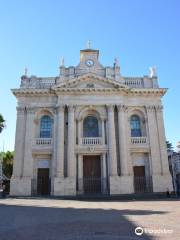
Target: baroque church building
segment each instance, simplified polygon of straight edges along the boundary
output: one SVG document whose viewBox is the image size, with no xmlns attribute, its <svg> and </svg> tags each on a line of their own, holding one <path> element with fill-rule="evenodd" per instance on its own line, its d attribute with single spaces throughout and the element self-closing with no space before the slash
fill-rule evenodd
<svg viewBox="0 0 180 240">
<path fill-rule="evenodd" d="M 155 192 L 165 192 L 167 188 L 172 191 L 172 180 L 169 172 L 163 116 L 163 109 L 161 99 L 168 89 L 159 87 L 155 68 L 151 68 L 150 75 L 141 77 L 126 77 L 121 74 L 119 65 L 116 59 L 112 67 L 104 67 L 99 61 L 99 51 L 88 48 L 80 51 L 80 63 L 75 67 L 65 67 L 63 59 L 60 68 L 60 74 L 56 77 L 41 77 L 22 75 L 20 88 L 11 90 L 17 99 L 17 116 L 14 165 L 10 188 L 10 194 L 16 196 L 46 195 L 61 196 L 69 196 L 85 194 L 125 194 Z"/>
</svg>

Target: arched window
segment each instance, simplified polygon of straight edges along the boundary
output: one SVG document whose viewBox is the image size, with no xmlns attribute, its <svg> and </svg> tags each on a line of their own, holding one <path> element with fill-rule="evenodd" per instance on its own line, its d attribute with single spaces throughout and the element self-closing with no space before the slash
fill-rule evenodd
<svg viewBox="0 0 180 240">
<path fill-rule="evenodd" d="M 131 116 L 131 136 L 134 137 L 138 137 L 142 136 L 141 131 L 141 124 L 139 116 L 135 115 Z"/>
<path fill-rule="evenodd" d="M 98 137 L 99 135 L 98 121 L 96 117 L 92 116 L 89 116 L 85 118 L 83 124 L 83 136 L 86 137 Z"/>
<path fill-rule="evenodd" d="M 52 136 L 52 118 L 51 120 L 50 116 L 46 115 L 44 116 L 42 116 L 40 122 L 40 138 L 51 138 Z"/>
</svg>

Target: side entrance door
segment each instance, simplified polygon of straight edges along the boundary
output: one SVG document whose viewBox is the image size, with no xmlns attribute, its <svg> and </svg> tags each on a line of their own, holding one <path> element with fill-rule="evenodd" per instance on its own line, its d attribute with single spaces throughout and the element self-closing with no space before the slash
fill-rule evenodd
<svg viewBox="0 0 180 240">
<path fill-rule="evenodd" d="M 145 172 L 145 167 L 143 166 L 134 166 L 134 187 L 135 193 L 141 193 L 146 191 L 146 187 Z"/>
<path fill-rule="evenodd" d="M 49 195 L 50 193 L 50 187 L 49 172 L 49 168 L 38 168 L 37 181 L 37 194 L 40 195 Z"/>
<path fill-rule="evenodd" d="M 100 156 L 96 156 L 91 155 L 93 156 L 84 156 L 83 159 L 83 177 L 84 193 L 101 193 L 101 165 Z"/>
</svg>

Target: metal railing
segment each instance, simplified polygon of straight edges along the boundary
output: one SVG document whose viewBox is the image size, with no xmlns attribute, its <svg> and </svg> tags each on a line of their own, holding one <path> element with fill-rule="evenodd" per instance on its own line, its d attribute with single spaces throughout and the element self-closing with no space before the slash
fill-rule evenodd
<svg viewBox="0 0 180 240">
<path fill-rule="evenodd" d="M 51 180 L 50 178 L 47 182 L 44 178 L 40 178 L 36 179 L 32 179 L 31 182 L 31 195 L 34 196 L 49 195 L 50 195 L 51 189 Z"/>
<path fill-rule="evenodd" d="M 89 194 L 87 195 L 96 194 L 109 194 L 108 180 L 107 178 L 95 177 L 85 177 L 81 179 L 78 179 L 77 190 L 77 194 L 82 195 Z"/>
<path fill-rule="evenodd" d="M 153 192 L 152 177 L 147 178 L 144 176 L 134 176 L 134 189 L 135 193 L 148 193 Z"/>
<path fill-rule="evenodd" d="M 85 137 L 81 138 L 81 142 L 80 140 L 81 145 L 101 145 L 102 143 L 102 138 L 100 137 Z"/>
<path fill-rule="evenodd" d="M 131 143 L 134 144 L 146 144 L 147 142 L 147 137 L 131 137 Z"/>
</svg>

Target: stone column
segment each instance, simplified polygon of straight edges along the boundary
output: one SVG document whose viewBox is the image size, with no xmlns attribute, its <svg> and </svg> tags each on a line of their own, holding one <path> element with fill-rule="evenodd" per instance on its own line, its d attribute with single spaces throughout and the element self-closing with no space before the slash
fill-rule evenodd
<svg viewBox="0 0 180 240">
<path fill-rule="evenodd" d="M 164 125 L 163 114 L 163 107 L 161 106 L 156 106 L 156 111 L 157 123 L 159 140 L 160 152 L 161 157 L 162 171 L 163 174 L 169 174 L 169 168 L 168 159 L 167 150 L 166 141 Z"/>
<path fill-rule="evenodd" d="M 155 110 L 154 106 L 147 106 L 146 108 L 147 112 L 148 122 L 149 138 L 150 144 L 151 157 L 152 169 L 152 174 L 157 175 L 161 175 L 162 171 L 161 161 L 160 156 L 159 144 L 158 137 L 157 125 L 155 117 Z"/>
<path fill-rule="evenodd" d="M 82 154 L 78 154 L 78 189 L 80 193 L 83 193 L 83 158 Z"/>
<path fill-rule="evenodd" d="M 81 143 L 81 138 L 82 136 L 81 131 L 82 129 L 81 128 L 82 120 L 78 118 L 77 120 L 78 122 L 78 145 L 82 144 Z"/>
<path fill-rule="evenodd" d="M 26 124 L 25 144 L 24 153 L 24 160 L 23 173 L 23 177 L 28 178 L 32 178 L 33 176 L 33 164 L 32 147 L 32 142 L 34 139 L 34 109 L 30 108 L 27 108 L 26 111 L 27 111 Z"/>
<path fill-rule="evenodd" d="M 32 146 L 32 136 L 34 128 L 34 111 L 31 109 L 21 108 L 17 108 L 18 111 L 17 116 L 16 134 L 15 151 L 15 160 L 14 165 L 13 176 L 11 180 L 10 193 L 11 196 L 30 196 L 31 194 L 31 182 L 33 175 L 33 167 Z"/>
<path fill-rule="evenodd" d="M 78 178 L 81 179 L 83 178 L 83 155 L 82 154 L 78 154 Z"/>
<path fill-rule="evenodd" d="M 101 176 L 105 179 L 107 177 L 106 174 L 107 176 L 106 165 L 106 153 L 103 153 L 102 156 L 102 168 L 103 172 L 102 170 L 103 176 Z"/>
<path fill-rule="evenodd" d="M 102 178 L 101 176 L 102 180 L 101 184 L 103 191 L 103 193 L 107 193 L 107 178 L 106 163 L 106 153 L 102 153 L 101 158 L 102 162 L 101 167 L 102 165 Z"/>
<path fill-rule="evenodd" d="M 128 135 L 127 126 L 128 122 L 127 120 L 127 116 L 124 115 L 126 115 L 127 107 L 123 105 L 119 105 L 118 107 L 117 105 L 118 111 L 118 119 L 119 137 L 119 143 L 120 161 L 121 176 L 125 176 L 129 175 L 129 161 L 130 163 L 129 154 L 129 150 L 128 145 L 129 147 L 128 140 L 131 136 Z"/>
<path fill-rule="evenodd" d="M 60 105 L 62 106 L 58 106 L 57 111 L 57 126 L 58 126 L 56 130 L 57 130 L 57 160 L 56 173 L 56 177 L 64 177 L 64 106 Z"/>
<path fill-rule="evenodd" d="M 24 154 L 24 149 L 25 135 L 26 117 L 25 112 L 25 108 L 19 107 L 17 107 L 17 112 L 16 129 L 15 146 L 15 154 L 13 166 L 13 177 L 11 178 L 22 177 L 23 166 Z"/>
<path fill-rule="evenodd" d="M 75 155 L 74 149 L 75 147 L 75 135 L 74 137 L 75 131 L 75 127 L 74 110 L 74 106 L 68 106 L 68 150 L 67 154 L 68 166 L 68 177 L 74 177 L 76 176 L 76 172 Z"/>
<path fill-rule="evenodd" d="M 105 119 L 102 119 L 102 143 L 104 146 L 105 142 Z"/>
<path fill-rule="evenodd" d="M 109 156 L 110 176 L 117 176 L 117 162 L 116 145 L 115 132 L 114 115 L 114 106 L 110 105 L 108 105 L 108 137 Z"/>
<path fill-rule="evenodd" d="M 55 177 L 56 177 L 57 161 L 57 131 L 58 127 L 57 124 L 58 120 L 57 109 L 54 109 L 54 113 L 53 126 L 53 149 L 52 164 L 52 176 Z"/>
</svg>

